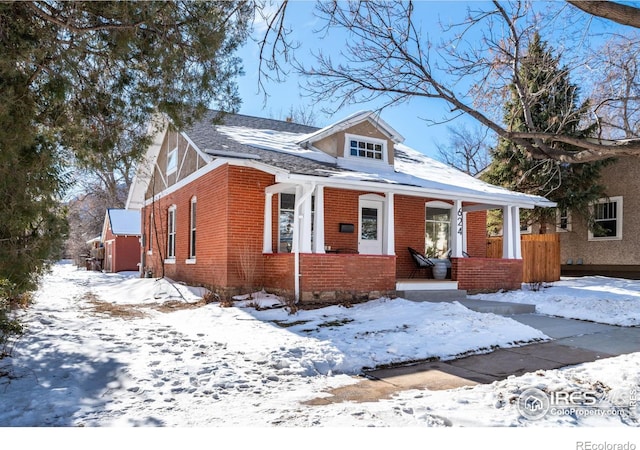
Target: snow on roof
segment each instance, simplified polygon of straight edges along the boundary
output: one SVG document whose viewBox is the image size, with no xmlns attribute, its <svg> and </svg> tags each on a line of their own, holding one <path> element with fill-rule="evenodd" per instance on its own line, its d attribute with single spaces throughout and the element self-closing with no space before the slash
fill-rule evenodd
<svg viewBox="0 0 640 450">
<path fill-rule="evenodd" d="M 344 181 L 366 181 L 415 187 L 427 189 L 431 192 L 443 192 L 449 195 L 454 194 L 469 198 L 490 197 L 493 201 L 512 202 L 551 207 L 556 205 L 542 197 L 513 191 L 487 183 L 427 156 L 414 149 L 399 143 L 395 144 L 395 170 L 390 166 L 381 164 L 377 169 L 374 164 L 369 164 L 366 171 L 339 167 L 336 158 L 312 147 L 304 148 L 300 145 L 310 142 L 311 138 L 330 129 L 333 125 L 312 133 L 297 133 L 264 129 L 257 129 L 244 126 L 219 126 L 215 127 L 217 131 L 236 142 L 250 147 L 292 155 L 319 162 L 332 164 L 332 166 L 314 169 L 316 175 Z M 341 124 L 354 118 L 361 119 L 364 115 L 360 113 L 336 123 Z M 291 172 L 296 173 L 295 168 L 290 168 Z"/>
<path fill-rule="evenodd" d="M 225 126 L 219 125 L 215 129 L 237 142 L 254 147 L 269 150 L 292 154 L 321 162 L 335 163 L 336 159 L 328 154 L 311 149 L 305 149 L 296 143 L 308 135 L 305 134 L 271 130 L 257 129 L 239 126 Z"/>
<path fill-rule="evenodd" d="M 135 210 L 117 209 L 108 209 L 107 211 L 111 227 L 112 233 L 116 235 L 141 235 L 141 219 L 140 212 Z"/>
</svg>

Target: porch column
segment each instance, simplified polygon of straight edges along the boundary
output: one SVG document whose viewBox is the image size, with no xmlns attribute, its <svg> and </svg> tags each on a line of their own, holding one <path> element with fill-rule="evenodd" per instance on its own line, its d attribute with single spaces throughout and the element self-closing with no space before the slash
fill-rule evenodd
<svg viewBox="0 0 640 450">
<path fill-rule="evenodd" d="M 459 258 L 463 256 L 463 249 L 464 243 L 463 239 L 464 227 L 464 217 L 462 207 L 462 202 L 459 200 L 454 200 L 454 203 L 451 216 L 451 228 L 452 232 L 451 241 L 451 253 L 452 257 Z"/>
<path fill-rule="evenodd" d="M 513 208 L 514 232 L 514 259 L 522 259 L 521 245 L 520 226 L 520 222 L 519 207 L 515 206 L 511 208 Z"/>
<path fill-rule="evenodd" d="M 311 253 L 311 236 L 312 222 L 311 218 L 312 214 L 312 210 L 311 206 L 312 200 L 312 195 L 315 185 L 305 185 L 296 189 L 296 196 L 295 215 L 296 225 L 299 225 L 298 242 L 297 250 L 302 253 Z M 294 225 L 294 236 L 295 234 L 295 227 Z"/>
<path fill-rule="evenodd" d="M 385 229 L 382 253 L 386 255 L 395 255 L 395 229 L 394 206 L 394 193 L 388 192 L 386 195 L 384 219 L 384 231 Z"/>
<path fill-rule="evenodd" d="M 273 193 L 267 192 L 265 194 L 264 223 L 263 236 L 263 253 L 272 253 L 272 203 Z"/>
<path fill-rule="evenodd" d="M 503 258 L 508 259 L 521 259 L 519 207 L 507 205 L 503 207 Z"/>
<path fill-rule="evenodd" d="M 324 187 L 318 184 L 315 191 L 315 210 L 313 232 L 313 253 L 325 253 L 325 241 L 324 210 Z"/>
</svg>

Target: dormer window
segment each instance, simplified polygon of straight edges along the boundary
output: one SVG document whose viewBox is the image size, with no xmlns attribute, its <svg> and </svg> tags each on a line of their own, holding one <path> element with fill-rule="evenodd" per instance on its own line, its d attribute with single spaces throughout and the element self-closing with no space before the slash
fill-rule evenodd
<svg viewBox="0 0 640 450">
<path fill-rule="evenodd" d="M 384 140 L 360 136 L 354 135 L 346 135 L 346 142 L 345 157 L 362 158 L 363 160 L 376 161 L 387 161 L 386 141 Z"/>
</svg>

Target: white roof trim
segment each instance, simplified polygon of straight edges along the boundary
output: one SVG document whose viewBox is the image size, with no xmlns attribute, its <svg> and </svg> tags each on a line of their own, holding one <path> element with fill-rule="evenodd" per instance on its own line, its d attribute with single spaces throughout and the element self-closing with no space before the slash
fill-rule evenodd
<svg viewBox="0 0 640 450">
<path fill-rule="evenodd" d="M 144 204 L 145 195 L 150 179 L 153 173 L 158 156 L 168 128 L 168 121 L 163 115 L 155 115 L 149 125 L 147 133 L 152 136 L 152 143 L 147 149 L 146 153 L 142 160 L 138 163 L 136 170 L 125 206 L 125 209 L 140 210 Z"/>
<path fill-rule="evenodd" d="M 347 129 L 364 121 L 368 121 L 374 125 L 390 139 L 396 143 L 400 143 L 404 141 L 404 137 L 386 122 L 377 114 L 372 111 L 361 111 L 348 116 L 348 117 L 315 132 L 307 135 L 301 140 L 296 143 L 306 148 L 313 145 L 313 143 L 333 134 Z"/>
<path fill-rule="evenodd" d="M 506 191 L 505 194 L 473 193 L 466 193 L 445 189 L 434 189 L 422 187 L 362 180 L 344 179 L 333 177 L 320 177 L 287 173 L 276 175 L 276 182 L 281 183 L 302 183 L 315 182 L 319 185 L 355 190 L 365 190 L 384 193 L 389 192 L 406 195 L 417 196 L 426 196 L 434 199 L 445 200 L 459 199 L 463 201 L 485 204 L 489 203 L 497 207 L 508 206 L 516 206 L 527 209 L 532 209 L 536 206 L 547 207 L 555 207 L 556 203 L 547 200 L 541 197 L 525 195 L 518 196 L 512 195 L 510 191 Z"/>
</svg>

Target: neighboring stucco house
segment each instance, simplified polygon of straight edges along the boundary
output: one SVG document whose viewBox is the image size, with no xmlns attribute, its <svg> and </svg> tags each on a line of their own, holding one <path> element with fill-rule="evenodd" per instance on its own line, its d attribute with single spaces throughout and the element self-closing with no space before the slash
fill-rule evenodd
<svg viewBox="0 0 640 450">
<path fill-rule="evenodd" d="M 557 229 L 561 234 L 562 275 L 603 275 L 636 278 L 640 278 L 640 217 L 636 211 L 640 211 L 640 157 L 621 157 L 601 170 L 601 182 L 606 188 L 606 197 L 601 199 L 593 205 L 592 212 L 595 223 L 599 225 L 594 231 L 590 230 L 586 219 L 574 213 L 559 213 Z"/>
<path fill-rule="evenodd" d="M 263 288 L 306 302 L 339 302 L 393 295 L 397 290 L 424 289 L 426 284 L 448 290 L 520 289 L 522 278 L 519 225 L 519 209 L 555 205 L 543 198 L 509 191 L 483 182 L 436 161 L 402 144 L 403 137 L 376 114 L 361 111 L 322 129 L 282 121 L 237 115 L 225 115 L 224 125 L 211 125 L 214 112 L 188 129 L 179 132 L 171 131 L 165 122 L 155 124 L 153 142 L 139 168 L 129 194 L 127 208 L 141 210 L 144 249 L 142 265 L 145 270 L 177 280 L 208 286 L 225 295 L 233 295 L 246 288 Z M 420 279 L 406 280 L 415 268 L 407 247 L 449 259 L 450 279 L 442 282 Z M 505 219 L 504 259 L 486 259 L 486 210 L 502 208 Z"/>
<path fill-rule="evenodd" d="M 107 209 L 105 217 L 101 239 L 104 248 L 102 269 L 106 272 L 137 271 L 140 270 L 141 248 L 140 240 L 141 238 L 141 220 L 140 211 L 136 210 L 116 209 Z"/>
</svg>

